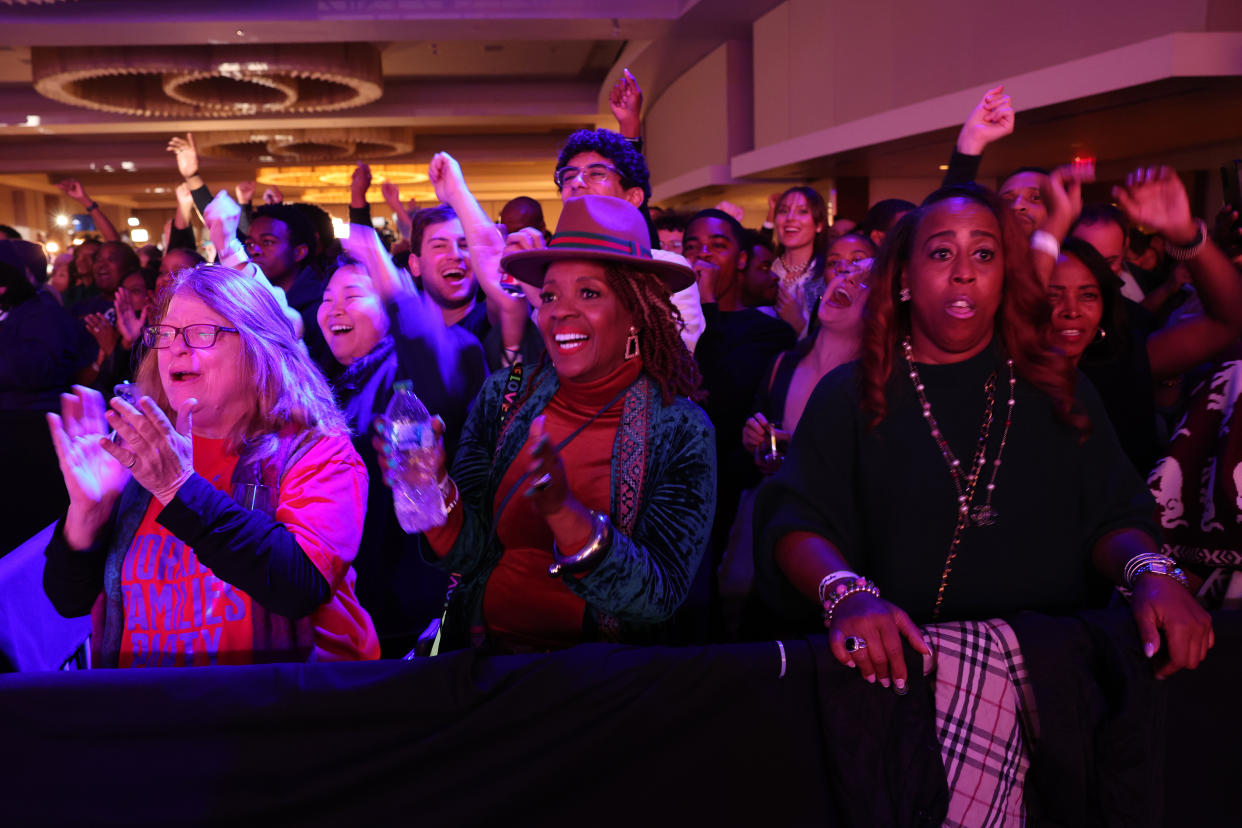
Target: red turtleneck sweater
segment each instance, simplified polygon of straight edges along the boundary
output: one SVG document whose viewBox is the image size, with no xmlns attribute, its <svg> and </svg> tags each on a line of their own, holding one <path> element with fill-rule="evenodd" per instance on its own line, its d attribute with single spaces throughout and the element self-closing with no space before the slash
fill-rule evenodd
<svg viewBox="0 0 1242 828">
<path fill-rule="evenodd" d="M 506 551 L 489 578 L 484 597 L 484 615 L 490 639 L 502 649 L 541 650 L 567 647 L 581 642 L 585 601 L 568 590 L 561 579 L 548 577 L 547 568 L 553 561 L 553 534 L 535 506 L 520 490 L 510 499 L 503 515 L 496 516 L 498 536 Z M 624 403 L 618 396 L 637 380 L 642 368 L 641 359 L 631 359 L 603 379 L 586 383 L 563 382 L 545 409 L 546 428 L 553 445 L 557 445 L 610 401 L 617 400 L 560 451 L 572 495 L 586 508 L 609 513 L 610 507 L 612 453 Z M 530 437 L 506 472 L 497 491 L 493 509 L 531 464 Z M 531 481 L 526 480 L 521 487 L 526 490 Z M 566 555 L 579 551 L 563 550 Z"/>
</svg>

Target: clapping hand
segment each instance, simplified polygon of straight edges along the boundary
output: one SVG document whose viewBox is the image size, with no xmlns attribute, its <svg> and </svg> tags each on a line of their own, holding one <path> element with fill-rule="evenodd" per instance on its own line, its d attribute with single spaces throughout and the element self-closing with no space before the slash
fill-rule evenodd
<svg viewBox="0 0 1242 828">
<path fill-rule="evenodd" d="M 101 359 L 108 357 L 115 350 L 119 336 L 117 330 L 109 319 L 103 313 L 95 313 L 84 316 L 83 321 L 88 331 L 95 339 L 99 346 Z"/>
<path fill-rule="evenodd" d="M 779 286 L 775 307 L 778 316 L 785 321 L 799 333 L 806 327 L 807 320 L 803 313 L 804 290 L 800 284 L 788 285 L 783 283 Z"/>
<path fill-rule="evenodd" d="M 1012 133 L 1014 128 L 1014 111 L 1010 97 L 1004 94 L 1004 86 L 998 86 L 987 91 L 968 116 L 959 134 L 956 145 L 959 152 L 969 155 L 980 155 L 989 144 Z"/>
<path fill-rule="evenodd" d="M 127 302 L 122 302 L 119 291 L 114 298 L 114 308 L 116 315 L 116 329 L 119 333 L 123 347 L 127 349 L 132 348 L 135 342 L 139 340 L 147 323 L 149 309 L 153 306 L 149 303 L 144 306 L 140 313 L 135 313 Z"/>
<path fill-rule="evenodd" d="M 61 414 L 48 413 L 46 419 L 70 500 L 69 508 L 62 530 L 66 540 L 72 548 L 81 550 L 91 547 L 98 531 L 108 520 L 114 503 L 130 477 L 129 471 L 103 448 L 109 430 L 104 415 L 104 397 L 96 390 L 74 385 L 73 394 L 61 394 Z"/>
<path fill-rule="evenodd" d="M 1191 214 L 1187 195 L 1184 186 L 1174 170 L 1166 166 L 1140 168 L 1127 176 L 1125 185 L 1113 188 L 1112 194 L 1131 222 L 1145 231 L 1160 234 L 1173 244 L 1183 246 L 1190 244 L 1198 235 L 1198 227 Z"/>
<path fill-rule="evenodd" d="M 177 425 L 176 429 L 151 397 L 143 397 L 136 408 L 120 397 L 114 397 L 104 417 L 124 443 L 120 444 L 107 440 L 99 441 L 100 446 L 118 463 L 130 471 L 137 482 L 149 491 L 161 504 L 166 505 L 174 498 L 179 488 L 193 473 L 191 425 L 192 410 L 198 403 L 193 397 L 184 401 L 177 412 Z"/>
<path fill-rule="evenodd" d="M 529 485 L 525 494 L 532 499 L 537 510 L 544 516 L 560 511 L 571 496 L 563 463 L 546 430 L 546 417 L 540 416 L 535 418 L 530 427 L 530 436 L 532 443 L 529 453 L 531 460 L 527 468 Z"/>
</svg>

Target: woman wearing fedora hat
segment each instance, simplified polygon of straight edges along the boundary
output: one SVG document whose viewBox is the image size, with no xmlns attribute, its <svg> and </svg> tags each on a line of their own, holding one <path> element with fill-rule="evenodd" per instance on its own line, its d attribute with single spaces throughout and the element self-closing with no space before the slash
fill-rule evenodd
<svg viewBox="0 0 1242 828">
<path fill-rule="evenodd" d="M 495 373 L 484 386 L 464 427 L 450 476 L 445 474 L 442 451 L 436 461 L 449 516 L 446 525 L 425 534 L 439 566 L 456 574 L 441 631 L 443 646 L 487 645 L 498 652 L 544 651 L 593 640 L 660 641 L 660 627 L 686 598 L 708 540 L 715 504 L 715 440 L 709 419 L 692 401 L 701 378 L 678 333 L 678 315 L 668 296 L 694 282 L 694 273 L 683 265 L 652 259 L 646 225 L 638 210 L 622 199 L 588 195 L 566 201 L 557 230 L 546 248 L 512 253 L 501 262 L 508 273 L 538 290 L 541 300 L 537 323 L 548 353 L 538 364 Z"/>
</svg>

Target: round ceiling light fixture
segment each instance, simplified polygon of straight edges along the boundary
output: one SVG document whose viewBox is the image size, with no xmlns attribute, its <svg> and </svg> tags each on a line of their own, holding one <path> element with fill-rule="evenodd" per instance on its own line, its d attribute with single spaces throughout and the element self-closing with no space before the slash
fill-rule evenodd
<svg viewBox="0 0 1242 828">
<path fill-rule="evenodd" d="M 407 154 L 414 150 L 414 136 L 409 128 L 384 128 L 343 127 L 298 129 L 206 131 L 196 132 L 196 142 L 200 153 L 206 156 L 220 157 L 257 163 L 276 161 L 287 163 L 378 159 Z"/>
<path fill-rule="evenodd" d="M 31 48 L 33 84 L 39 93 L 54 100 L 81 107 L 136 116 L 165 117 L 230 117 L 260 114 L 300 114 L 353 108 L 378 100 L 384 91 L 380 50 L 368 42 L 336 44 L 238 44 L 165 47 Z"/>
</svg>

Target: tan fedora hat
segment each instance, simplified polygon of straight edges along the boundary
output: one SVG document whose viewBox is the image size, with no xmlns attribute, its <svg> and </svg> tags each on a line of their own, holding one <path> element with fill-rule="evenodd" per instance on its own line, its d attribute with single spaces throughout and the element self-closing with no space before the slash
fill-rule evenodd
<svg viewBox="0 0 1242 828">
<path fill-rule="evenodd" d="M 640 211 L 628 202 L 620 198 L 595 195 L 585 195 L 565 200 L 557 227 L 546 248 L 520 251 L 505 256 L 500 263 L 505 271 L 519 281 L 538 287 L 542 285 L 548 265 L 556 261 L 581 260 L 616 262 L 638 271 L 652 273 L 662 280 L 672 293 L 689 287 L 695 280 L 694 270 L 679 263 L 659 260 L 652 257 L 648 226 Z"/>
</svg>

